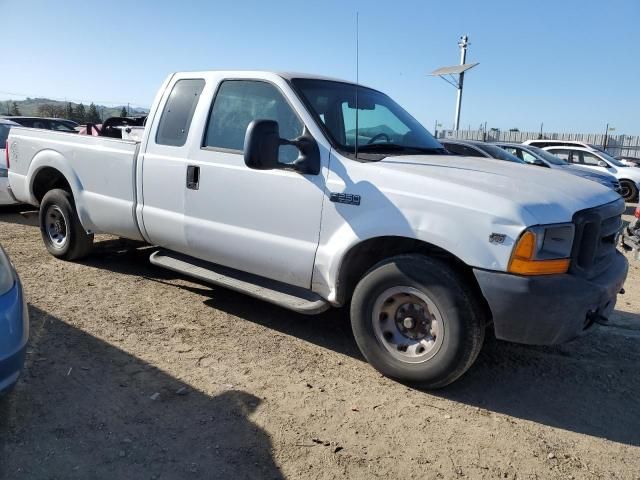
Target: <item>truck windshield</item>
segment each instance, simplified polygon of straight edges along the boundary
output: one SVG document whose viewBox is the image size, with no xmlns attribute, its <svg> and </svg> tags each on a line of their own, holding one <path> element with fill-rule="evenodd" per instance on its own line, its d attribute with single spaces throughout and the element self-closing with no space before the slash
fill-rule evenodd
<svg viewBox="0 0 640 480">
<path fill-rule="evenodd" d="M 342 82 L 316 79 L 298 79 L 290 81 L 301 97 L 338 149 L 347 153 L 354 153 L 357 139 L 358 151 L 364 153 L 391 155 L 423 154 L 428 153 L 446 154 L 446 150 L 423 126 L 389 97 L 383 93 L 364 87 Z M 358 124 L 356 133 L 356 111 L 358 111 Z"/>
</svg>

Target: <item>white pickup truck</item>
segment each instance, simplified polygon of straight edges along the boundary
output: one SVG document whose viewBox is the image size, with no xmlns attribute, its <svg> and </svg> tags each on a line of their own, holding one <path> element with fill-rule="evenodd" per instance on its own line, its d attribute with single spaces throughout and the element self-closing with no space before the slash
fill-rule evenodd
<svg viewBox="0 0 640 480">
<path fill-rule="evenodd" d="M 20 201 L 40 206 L 40 226 L 46 248 L 56 257 L 73 261 L 89 254 L 94 233 L 102 232 L 147 242 L 160 248 L 149 258 L 153 264 L 234 289 L 302 313 L 313 314 L 348 304 L 355 339 L 367 361 L 389 377 L 434 388 L 451 383 L 470 367 L 480 351 L 487 328 L 493 328 L 498 339 L 530 344 L 554 344 L 572 339 L 611 313 L 628 271 L 627 259 L 615 249 L 625 203 L 618 194 L 596 183 L 514 163 L 450 155 L 415 119 L 382 92 L 346 82 L 305 75 L 261 72 L 208 71 L 172 74 L 156 95 L 141 142 L 18 128 L 11 129 L 7 154 L 11 192 Z"/>
</svg>

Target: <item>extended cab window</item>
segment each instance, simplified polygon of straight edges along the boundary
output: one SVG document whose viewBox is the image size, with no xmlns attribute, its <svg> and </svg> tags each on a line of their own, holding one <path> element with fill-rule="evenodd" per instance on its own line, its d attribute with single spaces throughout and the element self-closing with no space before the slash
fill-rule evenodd
<svg viewBox="0 0 640 480">
<path fill-rule="evenodd" d="M 205 84 L 204 79 L 184 79 L 176 82 L 172 89 L 161 116 L 156 136 L 156 143 L 161 145 L 178 146 L 183 146 L 186 142 L 192 118 L 199 99 Z"/>
<path fill-rule="evenodd" d="M 274 120 L 278 122 L 281 138 L 292 139 L 303 134 L 303 125 L 291 107 L 276 87 L 266 82 L 249 80 L 228 80 L 221 83 L 215 98 L 208 123 L 203 146 L 226 149 L 242 152 L 244 148 L 244 141 L 247 128 L 252 121 L 258 119 Z M 280 161 L 285 162 L 293 162 L 298 156 L 298 150 L 294 147 L 283 145 L 280 149 Z"/>
</svg>

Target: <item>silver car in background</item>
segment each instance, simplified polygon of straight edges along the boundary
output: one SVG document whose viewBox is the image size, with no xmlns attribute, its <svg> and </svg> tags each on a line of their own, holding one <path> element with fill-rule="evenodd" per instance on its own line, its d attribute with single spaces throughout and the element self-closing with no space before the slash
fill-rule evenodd
<svg viewBox="0 0 640 480">
<path fill-rule="evenodd" d="M 558 170 L 576 176 L 594 181 L 614 190 L 618 193 L 621 193 L 621 187 L 619 182 L 615 176 L 605 173 L 590 171 L 570 163 L 537 146 L 522 144 L 503 142 L 496 142 L 495 144 L 509 153 L 515 156 L 529 164 Z"/>
</svg>

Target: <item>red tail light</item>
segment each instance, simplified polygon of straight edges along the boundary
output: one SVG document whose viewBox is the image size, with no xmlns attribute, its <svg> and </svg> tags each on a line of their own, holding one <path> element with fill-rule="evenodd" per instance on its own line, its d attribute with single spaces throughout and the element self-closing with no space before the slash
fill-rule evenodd
<svg viewBox="0 0 640 480">
<path fill-rule="evenodd" d="M 5 154 L 6 166 L 7 170 L 8 170 L 10 166 L 9 157 L 9 149 L 8 140 L 6 141 L 5 150 Z"/>
<path fill-rule="evenodd" d="M 640 219 L 640 205 L 636 208 L 635 213 L 635 217 L 639 219 Z"/>
</svg>

